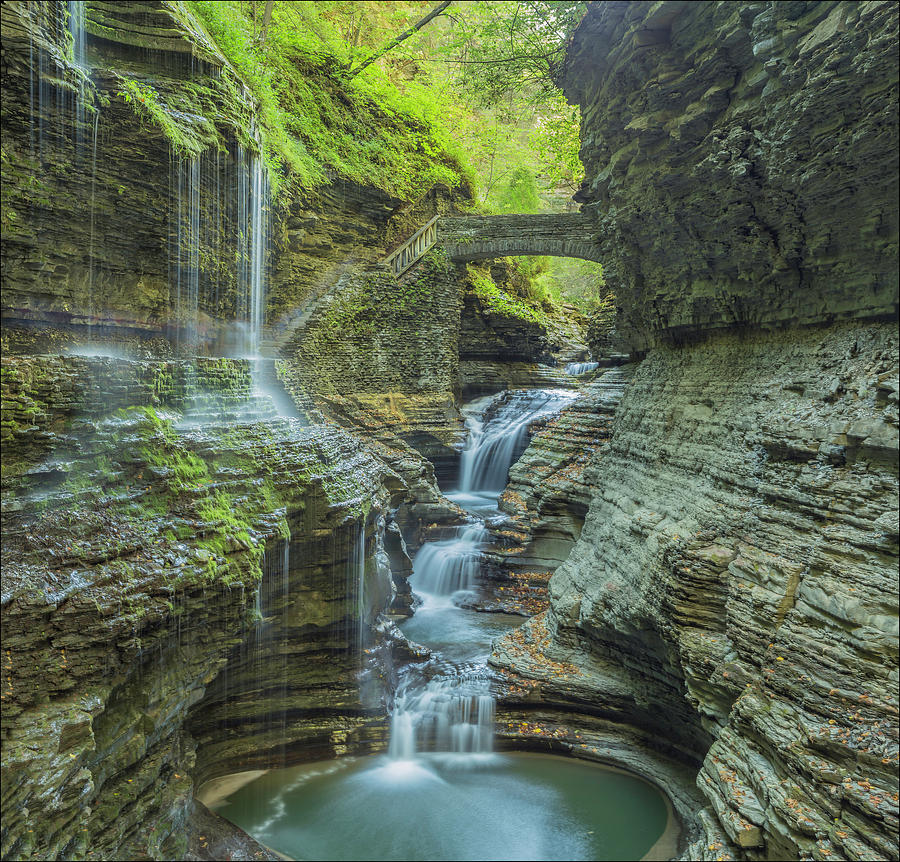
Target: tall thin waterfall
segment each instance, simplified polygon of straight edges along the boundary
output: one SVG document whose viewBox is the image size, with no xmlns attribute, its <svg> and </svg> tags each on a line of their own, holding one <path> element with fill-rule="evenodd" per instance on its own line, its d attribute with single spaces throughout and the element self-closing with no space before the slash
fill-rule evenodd
<svg viewBox="0 0 900 862">
<path fill-rule="evenodd" d="M 67 28 L 73 42 L 73 64 L 85 70 L 86 66 L 85 11 L 85 2 L 81 0 L 70 0 L 67 4 L 68 17 Z"/>
<path fill-rule="evenodd" d="M 189 159 L 183 159 L 173 152 L 170 176 L 171 180 L 172 216 L 174 223 L 169 230 L 169 266 L 170 296 L 174 296 L 175 315 L 177 323 L 176 343 L 191 353 L 195 353 L 198 345 L 199 325 L 200 232 L 201 206 L 200 156 L 194 156 Z"/>
<path fill-rule="evenodd" d="M 236 292 L 234 319 L 240 331 L 238 342 L 231 347 L 241 356 L 258 358 L 264 321 L 267 280 L 266 262 L 270 235 L 270 189 L 262 156 L 237 145 L 233 172 L 229 172 L 223 187 L 219 154 L 203 154 L 184 158 L 172 152 L 170 175 L 169 284 L 177 327 L 175 333 L 177 345 L 183 353 L 196 353 L 200 345 L 201 249 L 208 247 L 217 260 L 233 255 L 236 259 Z M 204 306 L 218 310 L 221 297 L 219 266 L 213 265 L 208 286 L 204 283 Z M 223 244 L 222 235 L 227 235 L 230 225 L 234 227 L 235 245 L 230 249 Z"/>
<path fill-rule="evenodd" d="M 251 357 L 259 357 L 264 314 L 266 290 L 266 256 L 270 234 L 269 215 L 269 186 L 261 151 L 261 143 L 258 134 L 254 131 L 259 153 L 249 153 L 239 146 L 237 154 L 238 168 L 238 201 L 237 212 L 238 234 L 238 301 L 237 316 L 244 324 L 244 353 Z"/>
<path fill-rule="evenodd" d="M 468 412 L 466 422 L 470 436 L 461 455 L 459 491 L 466 493 L 489 492 L 501 493 L 507 482 L 509 468 L 525 449 L 528 439 L 528 426 L 536 420 L 556 413 L 577 394 L 567 390 L 525 390 L 506 393 L 490 401 L 486 409 L 479 411 L 488 399 L 480 399 L 472 405 L 475 410 Z"/>
</svg>

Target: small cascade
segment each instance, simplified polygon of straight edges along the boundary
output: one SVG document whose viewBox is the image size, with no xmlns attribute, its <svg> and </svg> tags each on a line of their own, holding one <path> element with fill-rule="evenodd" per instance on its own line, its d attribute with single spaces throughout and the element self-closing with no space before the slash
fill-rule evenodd
<svg viewBox="0 0 900 862">
<path fill-rule="evenodd" d="M 527 447 L 529 425 L 538 419 L 548 417 L 556 413 L 578 394 L 570 390 L 546 390 L 527 390 L 508 392 L 490 400 L 485 410 L 481 411 L 486 399 L 480 399 L 472 404 L 473 410 L 467 411 L 466 423 L 470 434 L 461 455 L 459 491 L 465 494 L 489 493 L 499 495 L 507 483 L 509 468 Z"/>
<path fill-rule="evenodd" d="M 424 688 L 410 688 L 397 693 L 392 718 L 388 756 L 397 760 L 414 760 L 417 754 L 427 751 L 458 754 L 487 754 L 493 751 L 493 744 L 496 703 L 483 680 L 469 681 L 464 679 L 445 678 L 430 681 Z"/>
<path fill-rule="evenodd" d="M 418 552 L 413 562 L 417 588 L 422 592 L 434 595 L 449 595 L 460 590 L 469 590 L 474 586 L 479 564 L 480 548 L 489 535 L 482 522 L 458 527 L 455 536 L 451 539 L 425 543 Z"/>
<path fill-rule="evenodd" d="M 425 664 L 407 668 L 393 700 L 389 758 L 403 770 L 427 753 L 482 758 L 492 752 L 496 706 L 486 661 L 490 652 L 490 632 L 505 631 L 510 621 L 485 621 L 485 616 L 466 609 L 471 591 L 477 588 L 483 548 L 490 534 L 481 519 L 459 526 L 451 537 L 424 543 L 414 558 L 411 585 L 421 602 L 412 618 L 400 626 L 409 639 L 440 650 Z M 509 468 L 527 445 L 528 426 L 537 419 L 555 414 L 578 394 L 567 390 L 528 390 L 477 399 L 463 409 L 470 435 L 462 455 L 460 490 L 447 495 L 474 513 L 482 513 L 484 517 L 496 515 L 497 499 L 507 481 Z"/>
<path fill-rule="evenodd" d="M 565 367 L 565 373 L 570 376 L 579 376 L 595 370 L 599 367 L 599 362 L 580 362 L 576 363 L 568 363 Z"/>
</svg>

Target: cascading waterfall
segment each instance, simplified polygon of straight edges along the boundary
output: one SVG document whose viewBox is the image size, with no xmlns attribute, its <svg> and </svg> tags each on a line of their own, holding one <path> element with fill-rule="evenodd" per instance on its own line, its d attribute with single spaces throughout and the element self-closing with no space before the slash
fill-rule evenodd
<svg viewBox="0 0 900 862">
<path fill-rule="evenodd" d="M 449 595 L 460 590 L 469 590 L 473 587 L 478 570 L 480 549 L 488 534 L 482 523 L 477 523 L 457 528 L 455 536 L 450 539 L 426 543 L 416 555 L 414 567 L 417 575 L 417 586 L 421 592 L 437 595 Z"/>
<path fill-rule="evenodd" d="M 509 468 L 527 446 L 529 425 L 538 419 L 551 416 L 578 394 L 568 390 L 518 390 L 492 399 L 478 399 L 467 412 L 466 423 L 470 435 L 461 454 L 459 491 L 463 494 L 500 494 L 507 483 Z"/>
<path fill-rule="evenodd" d="M 465 655 L 461 664 L 435 660 L 429 671 L 409 670 L 395 693 L 388 755 L 396 762 L 414 761 L 425 751 L 478 757 L 492 751 L 495 703 L 486 669 L 486 655 Z M 484 514 L 496 510 L 497 498 L 506 484 L 509 468 L 527 444 L 528 426 L 536 419 L 554 414 L 576 395 L 566 390 L 532 390 L 479 399 L 463 409 L 470 435 L 462 455 L 460 490 L 447 496 Z M 425 543 L 414 557 L 412 585 L 422 602 L 411 621 L 403 626 L 410 636 L 424 634 L 452 644 L 475 633 L 471 628 L 455 627 L 453 621 L 469 613 L 460 607 L 477 585 L 482 548 L 489 535 L 481 519 L 458 527 L 452 537 Z"/>
<path fill-rule="evenodd" d="M 68 30 L 72 39 L 73 57 L 74 64 L 81 69 L 86 69 L 85 6 L 84 0 L 69 0 L 67 5 L 68 17 Z"/>
<path fill-rule="evenodd" d="M 599 367 L 599 362 L 582 362 L 578 363 L 568 363 L 565 367 L 565 373 L 570 376 L 579 376 L 595 370 L 595 369 Z"/>
<path fill-rule="evenodd" d="M 493 751 L 494 724 L 496 709 L 495 698 L 489 693 L 486 681 L 479 679 L 468 680 L 455 678 L 431 680 L 424 688 L 413 686 L 397 691 L 392 718 L 388 756 L 397 760 L 414 760 L 417 754 L 427 749 L 442 753 L 469 754 L 486 754 Z"/>
</svg>

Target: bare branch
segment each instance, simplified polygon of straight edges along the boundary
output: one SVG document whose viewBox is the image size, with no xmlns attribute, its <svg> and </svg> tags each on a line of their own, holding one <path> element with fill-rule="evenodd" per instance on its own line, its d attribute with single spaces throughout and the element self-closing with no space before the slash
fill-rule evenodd
<svg viewBox="0 0 900 862">
<path fill-rule="evenodd" d="M 436 17 L 437 17 L 451 4 L 452 0 L 446 0 L 446 2 L 441 2 L 427 15 L 421 19 L 413 26 L 396 37 L 385 46 L 374 53 L 362 63 L 348 73 L 351 78 L 355 76 L 372 63 L 387 53 L 399 44 L 414 34 Z"/>
</svg>

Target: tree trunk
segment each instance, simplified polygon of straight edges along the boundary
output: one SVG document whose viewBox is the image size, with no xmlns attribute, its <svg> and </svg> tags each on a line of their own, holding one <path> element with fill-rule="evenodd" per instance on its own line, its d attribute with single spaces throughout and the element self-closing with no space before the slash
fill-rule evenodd
<svg viewBox="0 0 900 862">
<path fill-rule="evenodd" d="M 266 38 L 268 28 L 271 22 L 272 15 L 274 4 L 274 0 L 267 0 L 264 10 L 263 18 L 260 31 L 259 32 L 258 40 L 261 47 L 263 46 Z"/>
<path fill-rule="evenodd" d="M 452 0 L 446 0 L 446 2 L 441 2 L 427 15 L 421 19 L 413 26 L 396 37 L 385 46 L 377 51 L 358 66 L 347 74 L 351 78 L 358 74 L 369 65 L 384 55 L 403 41 L 411 36 L 427 24 L 433 19 L 438 16 L 451 4 Z"/>
</svg>

